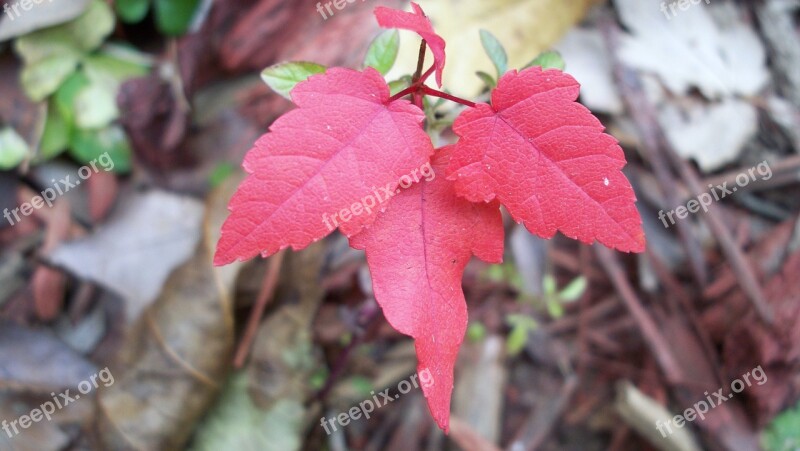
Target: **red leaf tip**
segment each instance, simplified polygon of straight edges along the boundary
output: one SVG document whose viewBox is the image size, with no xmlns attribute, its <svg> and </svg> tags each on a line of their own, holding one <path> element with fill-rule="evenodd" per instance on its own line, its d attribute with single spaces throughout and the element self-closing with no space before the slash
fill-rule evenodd
<svg viewBox="0 0 800 451">
<path fill-rule="evenodd" d="M 442 87 L 442 78 L 446 57 L 445 48 L 446 44 L 443 38 L 436 33 L 430 20 L 419 5 L 413 2 L 411 2 L 413 13 L 380 6 L 375 8 L 374 13 L 379 25 L 384 28 L 393 28 L 402 29 L 415 32 L 425 40 L 433 55 L 436 72 L 436 81 L 438 86 Z"/>
</svg>

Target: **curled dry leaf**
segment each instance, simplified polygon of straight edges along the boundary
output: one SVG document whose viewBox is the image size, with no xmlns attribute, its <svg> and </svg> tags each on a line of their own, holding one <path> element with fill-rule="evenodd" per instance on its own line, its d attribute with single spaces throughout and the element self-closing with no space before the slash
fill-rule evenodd
<svg viewBox="0 0 800 451">
<path fill-rule="evenodd" d="M 225 205 L 237 180 L 230 179 L 211 195 L 208 205 L 203 238 L 192 257 L 171 275 L 158 299 L 146 309 L 134 328 L 128 333 L 120 353 L 120 360 L 113 367 L 117 382 L 99 394 L 97 428 L 103 445 L 109 449 L 179 449 L 184 446 L 201 416 L 208 408 L 220 389 L 227 374 L 233 343 L 232 290 L 240 265 L 236 264 L 221 268 L 213 268 L 212 252 L 225 211 Z"/>
<path fill-rule="evenodd" d="M 324 258 L 324 245 L 320 241 L 297 253 L 287 254 L 279 285 L 272 302 L 276 309 L 260 326 L 246 371 L 233 376 L 218 403 L 199 428 L 192 451 L 214 451 L 224 449 L 258 449 L 262 451 L 282 451 L 301 448 L 302 434 L 311 419 L 305 406 L 315 390 L 310 382 L 314 372 L 320 365 L 320 354 L 314 347 L 311 323 L 322 301 L 323 291 L 318 283 L 319 275 Z"/>
</svg>

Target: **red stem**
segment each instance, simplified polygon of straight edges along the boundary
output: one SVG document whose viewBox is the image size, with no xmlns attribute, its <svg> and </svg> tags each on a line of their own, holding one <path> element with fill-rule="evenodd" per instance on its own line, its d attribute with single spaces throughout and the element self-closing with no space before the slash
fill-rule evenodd
<svg viewBox="0 0 800 451">
<path fill-rule="evenodd" d="M 418 90 L 418 86 L 412 84 L 412 85 L 404 89 L 391 97 L 390 98 L 388 102 L 392 102 L 405 96 L 415 92 Z"/>
<path fill-rule="evenodd" d="M 435 68 L 435 64 L 434 64 L 423 74 L 420 76 L 419 81 L 420 84 L 424 83 L 427 78 L 434 72 Z"/>
<path fill-rule="evenodd" d="M 417 66 L 412 79 L 412 86 L 419 86 L 422 82 L 419 82 L 422 70 L 427 49 L 427 45 L 424 39 L 421 42 L 419 50 Z M 423 109 L 423 102 L 422 95 L 420 95 L 419 91 L 413 91 L 413 103 L 421 109 Z"/>
<path fill-rule="evenodd" d="M 392 102 L 410 94 L 413 94 L 413 103 L 421 109 L 423 108 L 422 102 L 422 98 L 425 94 L 446 99 L 473 108 L 477 105 L 472 102 L 446 93 L 429 87 L 424 84 L 425 80 L 435 71 L 435 62 L 423 75 L 422 70 L 426 49 L 426 42 L 424 39 L 421 43 L 416 70 L 412 78 L 412 84 L 389 98 L 388 102 Z"/>
<path fill-rule="evenodd" d="M 474 108 L 476 107 L 476 103 L 449 94 L 441 91 L 436 90 L 425 85 L 421 85 L 420 90 L 425 94 L 446 99 L 466 106 Z"/>
<path fill-rule="evenodd" d="M 252 310 L 241 342 L 235 354 L 234 363 L 234 368 L 238 369 L 244 366 L 258 331 L 260 322 L 268 303 L 273 297 L 279 280 L 281 269 L 286 251 L 282 250 L 269 259 L 268 266 L 264 279 L 255 304 Z"/>
</svg>

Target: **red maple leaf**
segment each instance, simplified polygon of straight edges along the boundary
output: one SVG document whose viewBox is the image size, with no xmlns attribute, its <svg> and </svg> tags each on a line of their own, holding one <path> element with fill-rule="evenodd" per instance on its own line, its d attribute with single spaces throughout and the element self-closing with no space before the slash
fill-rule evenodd
<svg viewBox="0 0 800 451">
<path fill-rule="evenodd" d="M 431 22 L 418 4 L 411 2 L 414 13 L 406 12 L 385 7 L 376 7 L 374 13 L 380 26 L 384 28 L 395 28 L 413 31 L 420 35 L 426 42 L 432 53 L 434 58 L 434 66 L 436 69 L 436 81 L 438 86 L 442 87 L 442 74 L 445 64 L 445 40 L 435 32 Z"/>
<path fill-rule="evenodd" d="M 622 150 L 614 138 L 604 132 L 604 127 L 585 107 L 575 102 L 579 93 L 579 84 L 570 76 L 560 71 L 533 67 L 520 72 L 510 71 L 501 78 L 491 97 L 492 105 L 482 104 L 465 110 L 454 123 L 453 130 L 460 138 L 455 146 L 446 177 L 455 181 L 457 193 L 474 202 L 499 200 L 516 220 L 523 223 L 530 232 L 544 238 L 551 238 L 557 230 L 568 236 L 589 244 L 596 240 L 609 247 L 628 252 L 644 251 L 645 239 L 640 217 L 635 206 L 635 194 L 621 170 L 626 161 Z"/>
<path fill-rule="evenodd" d="M 243 166 L 249 174 L 229 203 L 231 214 L 223 226 L 214 262 L 218 265 L 251 258 L 260 253 L 266 256 L 286 247 L 300 249 L 332 232 L 337 226 L 348 237 L 372 222 L 380 209 L 387 207 L 379 202 L 396 190 L 400 178 L 427 163 L 433 151 L 430 139 L 421 126 L 425 113 L 406 100 L 389 102 L 390 91 L 381 74 L 369 67 L 363 72 L 341 68 L 332 68 L 299 84 L 291 92 L 292 101 L 299 107 L 276 120 L 267 134 L 261 137 L 246 157 Z M 360 208 L 350 208 L 358 203 Z"/>
<path fill-rule="evenodd" d="M 418 372 L 429 370 L 433 384 L 422 387 L 434 418 L 441 429 L 448 430 L 454 364 L 467 327 L 467 310 L 461 284 L 464 269 L 472 254 L 488 262 L 502 262 L 504 230 L 498 204 L 472 203 L 456 196 L 453 183 L 442 177 L 433 177 L 416 184 L 394 197 L 388 207 L 368 229 L 350 239 L 352 247 L 365 250 L 373 282 L 375 297 L 389 323 L 397 330 L 414 338 L 418 357 Z M 432 162 L 433 170 L 442 173 L 446 167 L 450 156 L 450 149 L 445 148 L 437 152 Z"/>
<path fill-rule="evenodd" d="M 503 226 L 499 208 L 500 202 L 533 233 L 549 239 L 558 231 L 587 243 L 596 241 L 623 251 L 642 252 L 645 242 L 632 188 L 620 170 L 626 162 L 621 148 L 587 109 L 575 102 L 580 89 L 575 79 L 559 71 L 543 71 L 539 67 L 504 74 L 492 94 L 492 104 L 477 104 L 425 86 L 425 79 L 435 70 L 440 86 L 445 59 L 445 44 L 419 6 L 413 3 L 414 14 L 380 7 L 374 13 L 382 27 L 412 30 L 421 35 L 434 55 L 434 64 L 423 74 L 418 66 L 410 86 L 390 98 L 388 86 L 378 72 L 368 68 L 364 72 L 335 68 L 298 84 L 290 94 L 298 108 L 279 118 L 248 154 L 243 165 L 249 174 L 229 204 L 232 214 L 224 224 L 214 263 L 218 265 L 258 255 L 269 255 L 284 247 L 302 248 L 339 228 L 356 248 L 365 250 L 372 276 L 375 296 L 389 322 L 399 331 L 414 338 L 418 356 L 418 370 L 431 372 L 432 386 L 420 381 L 434 419 L 447 432 L 454 365 L 467 325 L 466 305 L 461 284 L 464 269 L 472 254 L 489 262 L 501 262 L 503 250 Z M 420 106 L 424 95 L 441 97 L 467 106 L 452 127 L 460 139 L 456 145 L 443 148 L 432 158 L 432 176 L 416 184 L 402 183 L 403 178 L 425 167 L 434 150 L 423 127 L 424 111 L 402 99 L 410 94 Z"/>
</svg>

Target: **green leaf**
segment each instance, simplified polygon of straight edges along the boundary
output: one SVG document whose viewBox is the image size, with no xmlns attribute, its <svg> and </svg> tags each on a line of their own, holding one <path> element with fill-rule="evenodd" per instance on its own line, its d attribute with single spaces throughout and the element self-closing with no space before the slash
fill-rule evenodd
<svg viewBox="0 0 800 451">
<path fill-rule="evenodd" d="M 111 43 L 106 41 L 102 46 L 99 54 L 94 54 L 113 58 L 129 64 L 150 69 L 156 64 L 156 58 L 150 54 L 140 51 L 135 47 L 128 43 L 124 42 Z"/>
<path fill-rule="evenodd" d="M 57 90 L 53 98 L 56 107 L 63 118 L 69 123 L 74 123 L 75 109 L 75 99 L 78 93 L 85 87 L 90 86 L 90 80 L 82 71 L 78 71 L 71 74 Z"/>
<path fill-rule="evenodd" d="M 364 66 L 374 68 L 384 76 L 390 71 L 394 64 L 398 55 L 400 39 L 398 30 L 392 29 L 383 32 L 374 39 L 370 45 L 364 61 Z"/>
<path fill-rule="evenodd" d="M 37 31 L 19 38 L 14 42 L 15 49 L 25 63 L 21 77 L 23 87 L 29 97 L 35 101 L 40 101 L 54 92 L 75 69 L 85 54 L 98 48 L 114 28 L 114 17 L 109 6 L 101 0 L 93 0 L 85 12 L 75 20 L 64 24 Z"/>
<path fill-rule="evenodd" d="M 506 349 L 508 354 L 512 356 L 518 355 L 524 348 L 527 342 L 529 332 L 527 328 L 520 325 L 518 325 L 513 327 L 506 340 Z"/>
<path fill-rule="evenodd" d="M 324 367 L 320 367 L 314 371 L 314 372 L 309 378 L 309 385 L 316 391 L 320 390 L 324 387 L 329 375 L 329 371 Z"/>
<path fill-rule="evenodd" d="M 563 301 L 569 302 L 573 302 L 577 300 L 582 296 L 585 291 L 587 287 L 587 280 L 584 276 L 579 276 L 570 282 L 559 294 L 559 298 Z"/>
<path fill-rule="evenodd" d="M 53 99 L 48 104 L 47 116 L 44 129 L 42 135 L 38 154 L 36 158 L 37 163 L 49 160 L 59 155 L 68 147 L 71 130 L 71 126 L 60 113 Z"/>
<path fill-rule="evenodd" d="M 492 89 L 496 87 L 496 82 L 494 78 L 490 75 L 485 72 L 481 71 L 477 71 L 476 74 L 483 82 L 487 87 L 487 88 Z"/>
<path fill-rule="evenodd" d="M 80 128 L 88 129 L 105 127 L 118 118 L 119 112 L 116 102 L 116 98 L 121 84 L 129 79 L 146 75 L 149 71 L 148 67 L 142 65 L 137 61 L 135 62 L 104 53 L 99 53 L 85 58 L 81 71 L 86 74 L 86 78 L 89 83 L 78 89 L 71 101 L 75 124 Z"/>
<path fill-rule="evenodd" d="M 794 451 L 800 448 L 800 403 L 792 409 L 787 410 L 776 417 L 766 428 L 762 436 L 762 446 L 765 451 Z"/>
<path fill-rule="evenodd" d="M 519 292 L 523 291 L 523 286 L 522 277 L 514 265 L 508 262 L 497 265 L 492 265 L 487 268 L 484 276 L 490 281 L 498 283 L 507 283 Z"/>
<path fill-rule="evenodd" d="M 508 70 L 508 59 L 507 54 L 504 48 L 497 38 L 488 31 L 482 29 L 480 32 L 480 36 L 481 42 L 485 51 L 496 68 L 498 79 Z"/>
<path fill-rule="evenodd" d="M 529 333 L 537 328 L 538 324 L 532 317 L 521 314 L 509 314 L 506 318 L 507 323 L 512 327 L 511 331 L 508 336 L 506 342 L 506 348 L 509 355 L 513 356 L 519 354 L 524 348 L 527 342 Z"/>
<path fill-rule="evenodd" d="M 41 30 L 22 36 L 14 41 L 14 48 L 16 52 L 27 66 L 49 59 L 57 57 L 79 61 L 83 54 L 83 52 L 74 38 L 68 24 L 62 25 Z"/>
<path fill-rule="evenodd" d="M 118 90 L 120 84 L 130 79 L 145 76 L 149 73 L 150 69 L 147 65 L 143 64 L 141 58 L 131 53 L 129 58 L 123 58 L 124 53 L 118 52 L 114 54 L 103 52 L 88 56 L 84 59 L 82 69 L 90 80 L 106 84 L 115 91 Z"/>
<path fill-rule="evenodd" d="M 467 338 L 472 342 L 478 342 L 484 339 L 487 333 L 486 327 L 483 323 L 479 322 L 473 322 L 469 324 L 467 331 Z"/>
<path fill-rule="evenodd" d="M 400 92 L 404 89 L 410 86 L 413 78 L 409 75 L 405 75 L 397 80 L 387 83 L 390 89 L 390 93 L 392 96 Z"/>
<path fill-rule="evenodd" d="M 545 69 L 552 69 L 565 70 L 565 63 L 559 52 L 553 51 L 547 51 L 549 52 L 544 52 L 538 56 L 532 61 L 522 68 L 524 69 L 535 66 L 539 66 Z"/>
<path fill-rule="evenodd" d="M 80 49 L 87 53 L 94 51 L 101 45 L 114 29 L 115 25 L 115 17 L 112 10 L 105 1 L 99 0 L 94 0 L 86 12 L 74 21 L 64 25 L 69 28 Z"/>
<path fill-rule="evenodd" d="M 530 316 L 523 314 L 508 314 L 506 317 L 506 321 L 512 326 L 522 326 L 530 330 L 534 330 L 538 327 L 538 323 L 535 319 Z"/>
<path fill-rule="evenodd" d="M 183 35 L 188 31 L 201 0 L 155 0 L 154 7 L 157 28 L 165 35 L 176 36 Z"/>
<path fill-rule="evenodd" d="M 277 64 L 264 69 L 261 74 L 261 78 L 273 91 L 290 100 L 290 93 L 297 83 L 304 81 L 312 75 L 325 72 L 326 67 L 312 62 L 287 62 Z"/>
<path fill-rule="evenodd" d="M 98 130 L 76 130 L 72 133 L 70 143 L 70 154 L 77 160 L 83 164 L 87 164 L 98 159 L 103 154 L 107 152 L 114 163 L 113 171 L 117 173 L 129 173 L 132 165 L 132 152 L 124 131 L 119 125 L 112 125 Z"/>
<path fill-rule="evenodd" d="M 228 162 L 222 162 L 214 168 L 209 176 L 209 185 L 213 188 L 220 186 L 223 182 L 235 172 L 236 168 L 234 165 Z"/>
<path fill-rule="evenodd" d="M 557 284 L 555 279 L 551 274 L 546 274 L 543 278 L 543 289 L 544 295 L 549 297 L 555 295 L 557 292 Z"/>
<path fill-rule="evenodd" d="M 119 111 L 116 104 L 116 92 L 101 83 L 92 83 L 79 91 L 74 100 L 74 114 L 75 124 L 78 128 L 85 129 L 95 129 L 102 128 L 110 124 L 119 117 Z"/>
<path fill-rule="evenodd" d="M 300 449 L 305 409 L 299 401 L 287 398 L 282 399 L 271 405 L 268 410 L 260 410 L 249 395 L 247 373 L 243 371 L 233 375 L 228 382 L 217 403 L 197 429 L 197 433 L 190 450 L 195 451 L 241 450 L 283 451 Z"/>
<path fill-rule="evenodd" d="M 137 23 L 144 19 L 150 7 L 150 0 L 115 0 L 115 7 L 117 14 L 124 23 Z"/>
<path fill-rule="evenodd" d="M 74 72 L 78 65 L 80 59 L 73 54 L 67 53 L 66 54 L 53 56 L 25 66 L 21 73 L 21 84 L 27 96 L 34 101 L 41 101 L 53 94 L 70 75 Z"/>
<path fill-rule="evenodd" d="M 370 392 L 374 390 L 375 388 L 369 378 L 359 375 L 354 375 L 348 381 L 351 385 L 354 392 L 358 394 L 358 397 L 368 397 Z"/>
<path fill-rule="evenodd" d="M 5 127 L 0 130 L 0 170 L 9 170 L 15 168 L 27 158 L 30 153 L 30 149 L 26 141 L 11 127 Z"/>
<path fill-rule="evenodd" d="M 552 318 L 557 319 L 561 318 L 564 314 L 564 309 L 559 299 L 555 298 L 548 298 L 546 304 L 548 312 Z"/>
<path fill-rule="evenodd" d="M 486 279 L 492 282 L 499 283 L 506 281 L 506 273 L 504 265 L 490 265 L 485 269 L 484 275 Z"/>
</svg>

